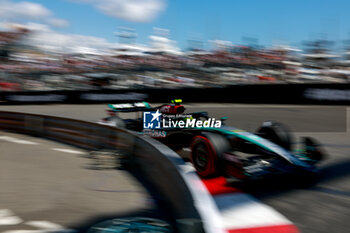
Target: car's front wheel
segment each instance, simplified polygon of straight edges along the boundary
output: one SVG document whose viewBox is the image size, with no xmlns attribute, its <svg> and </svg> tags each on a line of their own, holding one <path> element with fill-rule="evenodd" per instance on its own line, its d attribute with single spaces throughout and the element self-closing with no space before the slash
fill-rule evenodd
<svg viewBox="0 0 350 233">
<path fill-rule="evenodd" d="M 220 135 L 210 133 L 206 132 L 201 135 L 198 135 L 193 138 L 191 145 L 191 160 L 195 169 L 200 176 L 204 177 L 208 177 L 216 175 L 220 173 L 220 161 L 224 152 L 227 152 L 229 149 L 229 144 L 226 138 Z"/>
<path fill-rule="evenodd" d="M 212 175 L 214 175 L 216 172 L 217 156 L 213 147 L 210 142 L 206 137 L 200 136 L 196 136 L 193 140 L 191 147 L 191 160 L 197 172 L 200 176 L 206 177 Z"/>
</svg>

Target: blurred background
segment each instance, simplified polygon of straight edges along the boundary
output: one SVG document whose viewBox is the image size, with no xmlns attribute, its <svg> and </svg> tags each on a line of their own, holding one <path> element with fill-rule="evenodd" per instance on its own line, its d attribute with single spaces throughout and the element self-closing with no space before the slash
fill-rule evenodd
<svg viewBox="0 0 350 233">
<path fill-rule="evenodd" d="M 0 91 L 8 91 L 93 90 L 98 89 L 208 87 L 218 87 L 235 84 L 266 83 L 349 83 L 350 65 L 349 26 L 345 24 L 349 18 L 345 11 L 350 3 L 343 1 L 294 1 L 290 2 L 270 1 L 208 1 L 198 1 L 132 0 L 88 0 L 26 1 L 0 0 Z"/>
<path fill-rule="evenodd" d="M 115 132 L 108 133 L 99 124 L 95 131 L 89 126 L 105 116 L 105 103 L 148 101 L 155 106 L 176 98 L 184 99 L 187 112 L 208 111 L 209 115 L 219 119 L 224 116 L 229 117 L 226 124 L 253 131 L 265 120 L 276 120 L 285 123 L 295 131 L 297 138 L 304 136 L 314 137 L 322 143 L 330 155 L 320 167 L 322 171 L 319 181 L 307 187 L 286 183 L 284 187 L 276 185 L 243 189 L 258 200 L 285 216 L 303 232 L 312 233 L 348 232 L 350 211 L 350 162 L 349 158 L 350 102 L 350 1 L 346 0 L 217 0 L 0 0 L 0 128 L 15 130 L 41 136 L 57 135 L 57 139 L 81 147 L 75 147 L 34 137 L 0 131 L 0 206 L 0 232 L 12 233 L 27 232 L 83 232 L 92 225 L 104 220 L 129 216 L 146 216 L 167 220 L 171 219 L 161 205 L 166 198 L 144 186 L 143 180 L 124 170 L 111 166 L 116 156 L 123 157 L 108 151 L 94 151 L 90 153 L 82 147 L 102 142 L 115 144 Z M 160 161 L 157 150 L 164 147 L 155 145 L 135 150 L 156 158 L 142 165 L 160 185 L 168 186 L 172 197 L 190 196 L 185 193 L 172 191 L 177 189 L 163 171 L 153 167 Z M 17 111 L 83 120 L 91 123 L 68 122 L 65 126 L 62 119 L 26 115 L 14 116 L 4 111 Z M 270 223 L 277 224 L 260 211 L 252 211 L 248 200 L 249 209 L 237 215 L 253 221 L 268 219 Z M 127 148 L 134 148 L 134 139 L 124 135 L 120 139 L 128 141 Z M 61 103 L 53 105 L 36 105 L 48 102 Z M 236 217 L 232 224 L 245 222 Z M 256 217 L 259 213 L 266 218 Z M 95 149 L 103 149 L 98 145 Z"/>
</svg>

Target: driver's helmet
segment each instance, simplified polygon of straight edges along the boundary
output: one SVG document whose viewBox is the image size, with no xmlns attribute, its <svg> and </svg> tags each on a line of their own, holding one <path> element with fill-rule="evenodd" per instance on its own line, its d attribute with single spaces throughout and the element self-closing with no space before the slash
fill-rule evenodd
<svg viewBox="0 0 350 233">
<path fill-rule="evenodd" d="M 182 103 L 182 99 L 173 99 L 175 100 L 171 100 L 171 104 L 172 103 L 176 105 L 180 105 Z"/>
<path fill-rule="evenodd" d="M 159 109 L 160 112 L 164 114 L 180 114 L 184 113 L 185 109 L 185 108 L 182 104 L 181 105 L 182 101 L 181 99 L 175 99 L 170 102 L 173 104 L 168 104 L 162 105 Z"/>
</svg>

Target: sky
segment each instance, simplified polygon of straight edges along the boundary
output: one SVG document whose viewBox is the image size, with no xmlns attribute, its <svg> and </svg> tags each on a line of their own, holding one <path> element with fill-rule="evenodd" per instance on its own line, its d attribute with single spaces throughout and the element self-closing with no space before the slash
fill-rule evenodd
<svg viewBox="0 0 350 233">
<path fill-rule="evenodd" d="M 300 46 L 302 41 L 320 38 L 334 40 L 340 42 L 350 38 L 350 1 L 346 0 L 28 0 L 24 1 L 10 0 L 0 0 L 0 23 L 16 22 L 17 23 L 41 25 L 57 35 L 73 35 L 80 40 L 89 39 L 108 44 L 118 42 L 115 32 L 121 27 L 133 28 L 137 34 L 136 43 L 146 44 L 150 42 L 149 36 L 153 34 L 155 27 L 169 29 L 171 40 L 176 41 L 178 47 L 186 50 L 189 46 L 189 40 L 197 40 L 202 41 L 204 48 L 208 48 L 211 40 L 221 40 L 230 41 L 234 44 L 256 43 L 266 46 L 273 44 L 288 44 L 294 46 Z"/>
</svg>

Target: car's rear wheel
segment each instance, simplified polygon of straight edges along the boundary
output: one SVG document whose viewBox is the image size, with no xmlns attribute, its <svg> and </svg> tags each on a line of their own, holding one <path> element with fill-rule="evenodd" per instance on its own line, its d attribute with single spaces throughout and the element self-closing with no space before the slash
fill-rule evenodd
<svg viewBox="0 0 350 233">
<path fill-rule="evenodd" d="M 258 129 L 256 134 L 280 146 L 288 150 L 291 150 L 292 144 L 292 140 L 293 138 L 291 133 L 287 126 L 281 123 L 273 121 L 267 121 L 262 124 L 262 126 Z"/>
</svg>

